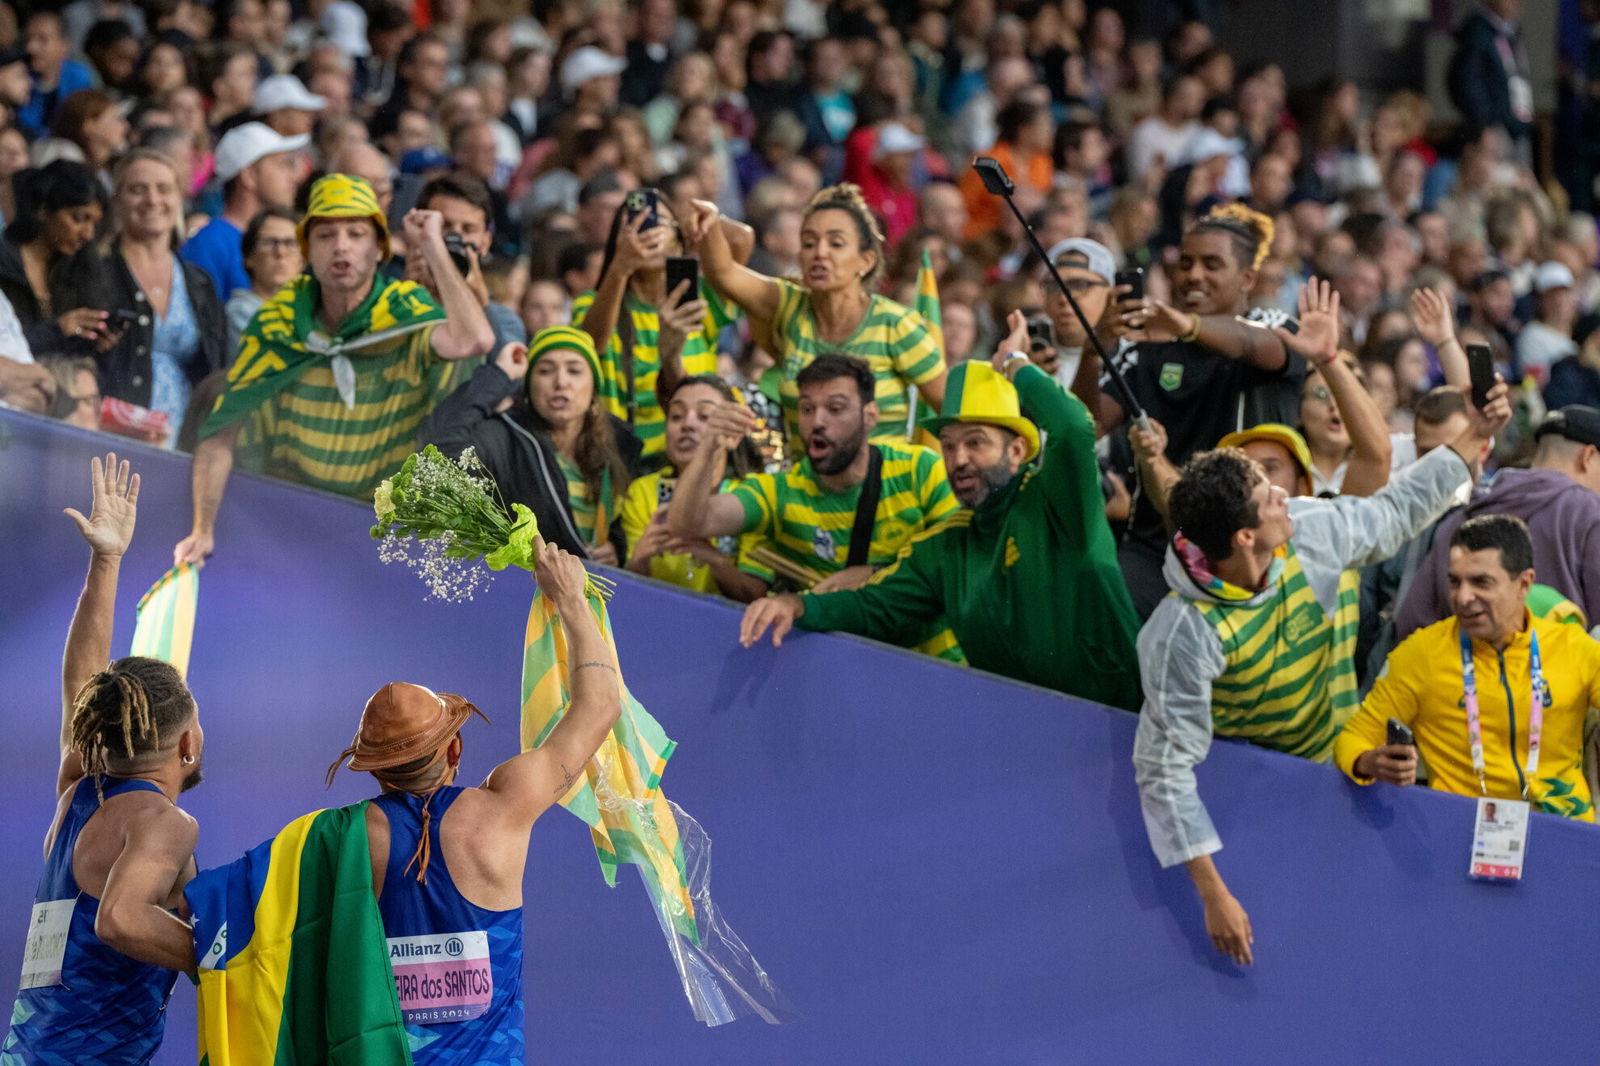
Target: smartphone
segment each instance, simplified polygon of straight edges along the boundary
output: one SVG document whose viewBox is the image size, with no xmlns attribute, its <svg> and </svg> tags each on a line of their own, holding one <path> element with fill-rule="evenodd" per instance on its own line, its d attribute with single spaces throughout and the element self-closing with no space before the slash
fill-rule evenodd
<svg viewBox="0 0 1600 1066">
<path fill-rule="evenodd" d="M 139 319 L 139 313 L 130 309 L 121 308 L 110 311 L 108 324 L 113 332 L 120 331 L 137 323 Z"/>
<path fill-rule="evenodd" d="M 659 195 L 655 189 L 636 189 L 627 194 L 624 202 L 625 218 L 630 223 L 641 214 L 646 217 L 640 227 L 641 232 L 651 229 L 660 224 L 658 211 Z"/>
<path fill-rule="evenodd" d="M 1027 328 L 1031 348 L 1053 348 L 1055 344 L 1051 322 L 1048 316 L 1041 314 L 1035 314 L 1028 317 Z"/>
<path fill-rule="evenodd" d="M 1481 410 L 1488 403 L 1488 393 L 1496 382 L 1491 349 L 1487 345 L 1473 344 L 1465 346 L 1471 385 L 1471 399 L 1474 406 Z"/>
<path fill-rule="evenodd" d="M 991 157 L 979 157 L 973 161 L 973 169 L 979 174 L 986 191 L 992 195 L 1003 196 L 1010 196 L 1015 188 L 1014 184 L 998 161 Z"/>
<path fill-rule="evenodd" d="M 1415 746 L 1413 731 L 1395 718 L 1391 717 L 1387 722 L 1387 745 Z"/>
<path fill-rule="evenodd" d="M 665 263 L 666 281 L 666 290 L 669 295 L 685 280 L 690 283 L 678 303 L 681 304 L 698 298 L 699 280 L 699 268 L 697 258 L 685 256 L 672 256 L 667 258 Z"/>
<path fill-rule="evenodd" d="M 1144 271 L 1140 268 L 1129 268 L 1114 273 L 1114 287 L 1129 286 L 1129 291 L 1118 298 L 1123 301 L 1136 300 L 1142 300 L 1145 294 L 1144 285 Z"/>
</svg>

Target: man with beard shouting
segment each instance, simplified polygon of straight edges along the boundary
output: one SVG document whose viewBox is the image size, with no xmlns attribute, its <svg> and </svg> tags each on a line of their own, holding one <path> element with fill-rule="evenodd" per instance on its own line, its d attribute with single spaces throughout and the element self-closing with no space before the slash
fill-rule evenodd
<svg viewBox="0 0 1600 1066">
<path fill-rule="evenodd" d="M 859 587 L 892 561 L 912 538 L 959 510 L 939 457 L 929 448 L 901 443 L 868 444 L 879 418 L 874 374 L 863 360 L 843 354 L 821 353 L 798 374 L 798 423 L 806 455 L 787 472 L 750 475 L 727 492 L 717 493 L 730 450 L 755 427 L 754 414 L 738 403 L 725 403 L 711 415 L 695 456 L 682 473 L 666 516 L 671 534 L 689 541 L 759 532 L 794 584 L 818 592 Z M 880 638 L 960 662 L 960 651 L 937 610 L 907 619 Z M 741 557 L 740 567 L 772 584 L 779 575 L 756 559 Z M 823 577 L 813 585 L 797 576 L 808 571 Z"/>
<path fill-rule="evenodd" d="M 199 783 L 203 738 L 195 702 L 176 668 L 156 659 L 130 656 L 109 663 L 119 566 L 134 530 L 139 480 L 114 454 L 93 461 L 93 503 L 89 517 L 67 510 L 92 550 L 88 576 L 69 630 L 63 665 L 64 708 L 55 816 L 45 842 L 45 865 L 31 915 L 19 992 L 0 1059 L 7 1064 L 133 1064 L 149 1062 L 162 1041 L 166 1005 L 178 974 L 193 959 L 130 946 L 151 941 L 150 928 L 172 924 L 187 941 L 187 927 L 173 912 L 195 870 L 196 821 L 176 805 L 179 794 Z"/>
<path fill-rule="evenodd" d="M 1095 427 L 1086 407 L 1029 360 L 1026 317 L 1015 311 L 991 363 L 970 361 L 950 370 L 941 417 L 927 424 L 939 434 L 950 483 L 964 509 L 925 535 L 913 538 L 909 551 L 859 589 L 771 597 L 749 605 L 742 624 L 741 643 L 752 646 L 771 626 L 775 645 L 797 624 L 810 630 L 840 630 L 883 640 L 909 619 L 944 616 L 973 666 L 1131 711 L 1140 705 L 1139 676 L 1134 644 L 1138 623 L 1116 559 L 1116 546 L 1106 520 L 1094 448 Z M 1049 436 L 1038 464 L 1041 428 Z"/>
</svg>

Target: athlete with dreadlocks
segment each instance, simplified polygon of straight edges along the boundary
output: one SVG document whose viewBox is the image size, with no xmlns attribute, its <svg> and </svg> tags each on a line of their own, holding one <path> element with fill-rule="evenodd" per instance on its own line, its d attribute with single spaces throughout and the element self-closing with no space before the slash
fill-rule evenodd
<svg viewBox="0 0 1600 1066">
<path fill-rule="evenodd" d="M 176 805 L 179 794 L 199 783 L 203 738 L 194 701 L 178 671 L 165 662 L 136 656 L 109 662 L 119 565 L 134 530 L 140 479 L 113 455 L 92 462 L 93 502 L 89 516 L 67 509 L 92 551 L 88 576 L 70 627 L 63 665 L 64 706 L 56 813 L 45 842 L 46 866 L 36 894 L 25 950 L 21 985 L 0 1062 L 46 1066 L 147 1063 L 162 1040 L 166 1005 L 179 970 L 192 961 L 188 954 L 160 949 L 161 942 L 188 944 L 188 927 L 174 914 L 184 885 L 193 875 L 197 822 Z"/>
<path fill-rule="evenodd" d="M 1247 298 L 1274 236 L 1271 219 L 1238 205 L 1229 205 L 1200 218 L 1186 233 L 1171 277 L 1176 306 L 1150 298 L 1123 298 L 1101 323 L 1125 343 L 1117 357 L 1138 400 L 1153 422 L 1156 436 L 1165 430 L 1165 456 L 1179 466 L 1194 452 L 1214 447 L 1224 435 L 1267 422 L 1296 424 L 1306 362 L 1269 327 L 1297 328 L 1282 312 L 1249 311 Z M 1161 568 L 1166 539 L 1162 515 L 1142 492 L 1122 537 L 1118 555 L 1138 615 L 1146 619 L 1167 590 Z M 1097 387 L 1092 365 L 1079 372 L 1074 389 L 1095 414 L 1102 433 L 1124 424 L 1123 397 L 1102 378 Z M 1112 453 L 1133 486 L 1137 484 L 1125 436 L 1119 433 Z"/>
<path fill-rule="evenodd" d="M 585 597 L 586 572 L 580 560 L 551 544 L 540 545 L 535 576 L 540 592 L 552 600 L 568 643 L 572 683 L 568 709 L 540 745 L 501 764 L 476 788 L 455 785 L 462 749 L 459 730 L 477 709 L 462 697 L 406 683 L 385 684 L 366 703 L 354 741 L 328 769 L 329 782 L 347 758 L 352 770 L 371 772 L 383 791 L 365 810 L 374 885 L 396 975 L 396 984 L 416 1066 L 520 1066 L 525 1061 L 522 986 L 522 887 L 531 827 L 539 816 L 568 792 L 620 716 L 620 682 L 616 660 Z"/>
</svg>

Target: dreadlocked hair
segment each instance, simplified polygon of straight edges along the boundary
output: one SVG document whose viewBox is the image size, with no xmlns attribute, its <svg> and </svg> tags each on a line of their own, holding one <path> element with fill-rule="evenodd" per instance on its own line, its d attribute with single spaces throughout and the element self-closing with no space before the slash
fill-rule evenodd
<svg viewBox="0 0 1600 1066">
<path fill-rule="evenodd" d="M 1258 269 L 1267 257 L 1274 239 L 1275 227 L 1272 218 L 1236 203 L 1215 208 L 1196 222 L 1189 232 L 1203 232 L 1208 231 L 1225 233 L 1236 241 L 1239 252 L 1238 258 L 1241 263 L 1248 262 L 1251 269 Z"/>
<path fill-rule="evenodd" d="M 839 210 L 849 215 L 857 228 L 860 252 L 875 252 L 875 264 L 861 281 L 869 286 L 884 267 L 885 240 L 881 226 L 865 200 L 859 185 L 846 182 L 823 188 L 814 195 L 804 210 L 803 221 L 822 210 Z"/>
<path fill-rule="evenodd" d="M 180 674 L 171 664 L 152 658 L 134 656 L 122 658 L 88 679 L 75 698 L 70 725 L 70 748 L 80 756 L 87 774 L 107 774 L 112 761 L 129 761 L 160 751 L 165 737 L 188 721 L 194 711 L 194 702 Z"/>
</svg>

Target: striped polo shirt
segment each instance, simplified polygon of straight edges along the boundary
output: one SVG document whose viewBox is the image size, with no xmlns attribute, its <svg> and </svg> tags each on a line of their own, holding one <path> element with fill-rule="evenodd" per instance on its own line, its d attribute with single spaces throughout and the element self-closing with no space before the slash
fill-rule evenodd
<svg viewBox="0 0 1600 1066">
<path fill-rule="evenodd" d="M 363 347 L 349 357 L 354 374 L 354 405 L 347 408 L 337 386 L 331 361 L 321 360 L 309 366 L 247 418 L 238 444 L 241 466 L 342 495 L 366 498 L 383 478 L 393 473 L 417 447 L 417 432 L 422 421 L 458 381 L 457 367 L 435 356 L 431 342 L 434 323 L 381 344 Z"/>
<path fill-rule="evenodd" d="M 818 485 L 808 457 L 786 472 L 752 474 L 733 487 L 730 494 L 744 506 L 744 532 L 762 534 L 779 553 L 826 576 L 847 566 L 849 541 L 861 489 L 860 483 L 841 493 L 830 492 Z M 900 443 L 880 444 L 883 453 L 882 482 L 867 561 L 873 566 L 889 565 L 912 536 L 956 511 L 959 505 L 948 485 L 942 459 L 928 448 Z M 744 559 L 740 567 L 771 582 L 775 575 Z"/>
<path fill-rule="evenodd" d="M 779 279 L 780 300 L 771 331 L 781 372 L 780 397 L 791 447 L 799 449 L 798 415 L 799 387 L 795 378 L 819 353 L 837 352 L 864 359 L 877 379 L 876 400 L 881 414 L 872 439 L 874 443 L 905 442 L 909 412 L 906 389 L 936 379 L 944 369 L 943 352 L 926 320 L 920 314 L 882 296 L 873 293 L 861 325 L 849 339 L 836 345 L 820 341 L 809 289 Z"/>
<path fill-rule="evenodd" d="M 661 366 L 659 343 L 661 318 L 657 309 L 641 301 L 630 290 L 625 293 L 620 314 L 631 315 L 632 327 L 633 408 L 630 418 L 628 380 L 623 359 L 621 332 L 614 330 L 600 360 L 603 379 L 598 385 L 605 409 L 614 416 L 629 421 L 642 446 L 642 457 L 659 461 L 665 457 L 665 413 L 657 393 L 657 380 Z M 683 376 L 717 373 L 716 339 L 722 328 L 735 318 L 728 306 L 701 282 L 701 297 L 707 301 L 707 313 L 701 329 L 686 338 L 680 357 Z M 592 290 L 577 297 L 572 308 L 572 324 L 581 326 L 596 296 Z"/>
<path fill-rule="evenodd" d="M 1360 702 L 1353 659 L 1359 615 L 1359 571 L 1347 570 L 1340 575 L 1335 613 L 1331 619 L 1316 599 L 1290 540 L 1283 573 L 1276 594 L 1260 604 L 1194 603 L 1201 616 L 1217 631 L 1227 664 L 1226 673 L 1212 682 L 1212 710 L 1215 733 L 1247 740 L 1291 754 L 1323 762 L 1330 757 L 1335 736 Z"/>
</svg>

